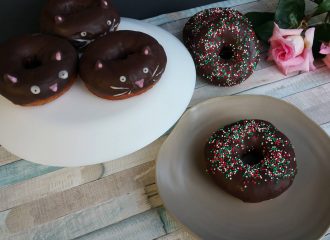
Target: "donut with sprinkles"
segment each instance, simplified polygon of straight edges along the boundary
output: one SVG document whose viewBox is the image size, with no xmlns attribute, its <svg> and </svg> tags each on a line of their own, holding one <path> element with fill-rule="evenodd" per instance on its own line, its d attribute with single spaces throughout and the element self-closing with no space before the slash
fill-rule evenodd
<svg viewBox="0 0 330 240">
<path fill-rule="evenodd" d="M 211 84 L 223 87 L 233 86 L 241 83 L 247 79 L 254 71 L 260 59 L 260 45 L 255 33 L 249 20 L 239 12 L 233 9 L 223 8 L 212 8 L 200 12 L 193 16 L 186 24 L 183 31 L 183 39 L 195 62 L 198 74 Z"/>
<path fill-rule="evenodd" d="M 246 202 L 259 202 L 275 198 L 288 189 L 291 185 L 297 173 L 297 166 L 293 147 L 289 139 L 272 124 L 263 120 L 241 120 L 218 130 L 209 138 L 205 147 L 205 159 L 208 172 L 219 186 L 232 195 Z"/>
</svg>

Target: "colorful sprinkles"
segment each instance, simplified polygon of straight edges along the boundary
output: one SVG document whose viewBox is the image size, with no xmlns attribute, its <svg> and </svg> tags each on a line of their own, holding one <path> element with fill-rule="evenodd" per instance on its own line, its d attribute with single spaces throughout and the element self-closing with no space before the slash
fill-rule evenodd
<svg viewBox="0 0 330 240">
<path fill-rule="evenodd" d="M 252 74 L 260 59 L 259 55 L 260 51 L 259 42 L 248 19 L 244 17 L 241 13 L 233 9 L 223 8 L 211 8 L 198 13 L 191 18 L 186 25 L 183 32 L 184 41 L 187 47 L 190 51 L 194 59 L 198 73 L 212 84 L 220 86 L 232 86 L 240 83 L 247 79 Z"/>
<path fill-rule="evenodd" d="M 261 120 L 242 120 L 216 131 L 209 139 L 206 145 L 206 152 L 208 167 L 207 172 L 212 175 L 222 173 L 226 179 L 230 180 L 237 175 L 241 175 L 243 180 L 242 185 L 243 190 L 251 184 L 260 184 L 264 182 L 276 182 L 282 179 L 293 178 L 297 173 L 293 148 L 288 138 L 278 131 L 271 123 Z M 252 151 L 258 151 L 262 157 L 259 162 L 253 165 L 244 163 L 242 159 L 243 155 Z"/>
</svg>

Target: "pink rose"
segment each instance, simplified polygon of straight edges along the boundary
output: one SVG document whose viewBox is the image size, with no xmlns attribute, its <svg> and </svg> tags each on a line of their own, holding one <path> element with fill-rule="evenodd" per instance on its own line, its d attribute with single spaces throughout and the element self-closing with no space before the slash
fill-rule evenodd
<svg viewBox="0 0 330 240">
<path fill-rule="evenodd" d="M 314 36 L 315 28 L 309 28 L 305 33 L 305 37 L 302 36 L 303 29 L 282 29 L 275 23 L 273 34 L 269 41 L 271 46 L 269 52 L 269 60 L 273 60 L 277 65 L 281 72 L 282 72 L 286 75 L 291 72 L 299 71 L 303 71 L 307 72 L 310 71 L 315 70 L 314 62 L 314 58 L 312 53 L 312 49 Z"/>
<path fill-rule="evenodd" d="M 328 55 L 324 58 L 323 59 L 324 63 L 330 68 L 330 42 L 326 44 L 324 43 L 322 43 L 320 53 L 323 54 Z"/>
</svg>

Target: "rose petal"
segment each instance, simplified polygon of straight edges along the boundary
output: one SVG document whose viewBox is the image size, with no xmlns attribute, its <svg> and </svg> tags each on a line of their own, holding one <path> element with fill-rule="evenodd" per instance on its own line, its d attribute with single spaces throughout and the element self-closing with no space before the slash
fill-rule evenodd
<svg viewBox="0 0 330 240">
<path fill-rule="evenodd" d="M 313 45 L 314 36 L 315 30 L 315 28 L 309 28 L 305 33 L 305 48 L 307 48 L 311 49 Z"/>
<path fill-rule="evenodd" d="M 298 71 L 302 71 L 307 72 L 315 70 L 316 68 L 313 63 L 314 62 L 314 58 L 311 49 L 305 49 L 303 53 L 303 54 L 298 57 L 296 57 L 300 60 L 295 63 L 297 64 L 293 64 L 286 66 L 287 68 L 287 72 L 289 73 Z M 293 63 L 292 61 L 291 63 Z"/>
<path fill-rule="evenodd" d="M 274 30 L 273 34 L 279 35 L 283 37 L 286 36 L 291 36 L 296 35 L 300 36 L 303 31 L 303 29 L 283 29 L 279 28 L 279 27 L 275 22 Z"/>
<path fill-rule="evenodd" d="M 302 37 L 303 36 L 289 36 L 285 38 L 287 39 L 286 40 L 290 41 L 294 47 L 294 57 L 295 57 L 303 53 L 304 47 L 305 47 L 304 40 Z"/>
<path fill-rule="evenodd" d="M 330 54 L 330 44 L 328 43 L 329 44 L 322 43 L 320 50 L 320 52 L 319 53 L 327 55 L 328 54 Z"/>
</svg>

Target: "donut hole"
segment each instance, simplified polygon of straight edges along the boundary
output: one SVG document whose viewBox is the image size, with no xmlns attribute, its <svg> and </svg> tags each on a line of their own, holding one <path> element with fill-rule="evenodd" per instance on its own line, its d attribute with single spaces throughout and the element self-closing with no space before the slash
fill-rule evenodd
<svg viewBox="0 0 330 240">
<path fill-rule="evenodd" d="M 243 154 L 241 158 L 244 164 L 247 165 L 251 165 L 251 166 L 255 165 L 259 163 L 263 160 L 264 157 L 261 151 L 255 150 L 251 150 L 253 151 L 249 151 Z"/>
<path fill-rule="evenodd" d="M 230 46 L 226 46 L 222 47 L 222 48 L 219 53 L 220 58 L 225 60 L 229 60 L 232 59 L 232 58 L 234 54 L 233 48 Z"/>
<path fill-rule="evenodd" d="M 31 56 L 29 57 L 28 57 L 24 59 L 23 60 L 23 67 L 26 69 L 33 69 L 37 68 L 42 65 L 42 61 L 36 56 Z"/>
<path fill-rule="evenodd" d="M 131 51 L 126 51 L 128 52 L 123 52 L 118 55 L 116 59 L 121 60 L 125 60 L 126 59 L 131 55 L 135 54 L 135 52 Z"/>
</svg>

